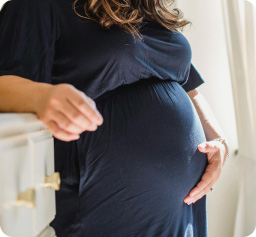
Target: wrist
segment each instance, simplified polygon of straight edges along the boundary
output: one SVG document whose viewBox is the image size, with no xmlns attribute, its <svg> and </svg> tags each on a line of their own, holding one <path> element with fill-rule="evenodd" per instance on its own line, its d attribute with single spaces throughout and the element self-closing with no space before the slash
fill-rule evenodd
<svg viewBox="0 0 256 237">
<path fill-rule="evenodd" d="M 31 104 L 32 106 L 32 111 L 37 114 L 38 114 L 42 106 L 45 102 L 47 99 L 47 95 L 50 91 L 52 89 L 53 85 L 46 83 L 36 82 L 36 84 L 34 88 L 34 91 L 33 100 Z"/>
<path fill-rule="evenodd" d="M 227 141 L 228 140 L 222 137 L 218 137 L 218 138 L 213 139 L 213 141 L 217 141 L 221 142 L 224 146 L 225 147 L 225 151 L 224 164 L 226 163 L 229 158 L 229 152 L 230 154 L 229 150 L 229 146 Z"/>
</svg>

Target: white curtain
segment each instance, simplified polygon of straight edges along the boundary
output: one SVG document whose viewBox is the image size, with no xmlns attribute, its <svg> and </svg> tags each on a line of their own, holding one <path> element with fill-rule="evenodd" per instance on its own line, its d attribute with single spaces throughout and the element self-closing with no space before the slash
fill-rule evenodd
<svg viewBox="0 0 256 237">
<path fill-rule="evenodd" d="M 0 0 L 0 9 L 1 9 L 5 2 L 9 1 L 7 0 Z"/>
<path fill-rule="evenodd" d="M 239 194 L 234 231 L 234 237 L 252 236 L 256 236 L 255 228 L 256 224 L 256 0 L 223 0 L 223 6 L 225 19 L 226 35 L 228 50 L 233 92 L 237 125 L 239 150 L 239 159 L 240 175 Z"/>
</svg>

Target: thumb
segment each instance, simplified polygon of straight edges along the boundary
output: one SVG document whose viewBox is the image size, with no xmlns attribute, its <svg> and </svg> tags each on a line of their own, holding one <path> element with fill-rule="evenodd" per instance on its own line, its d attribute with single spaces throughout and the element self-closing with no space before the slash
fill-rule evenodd
<svg viewBox="0 0 256 237">
<path fill-rule="evenodd" d="M 202 152 L 205 153 L 215 150 L 215 149 L 210 142 L 204 142 L 198 145 L 199 152 L 200 151 Z"/>
</svg>

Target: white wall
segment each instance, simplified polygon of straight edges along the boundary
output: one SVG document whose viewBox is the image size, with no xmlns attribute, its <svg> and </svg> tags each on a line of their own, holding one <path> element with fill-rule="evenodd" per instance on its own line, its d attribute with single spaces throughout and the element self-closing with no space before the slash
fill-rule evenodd
<svg viewBox="0 0 256 237">
<path fill-rule="evenodd" d="M 233 233 L 238 195 L 238 179 L 239 169 L 237 163 L 237 157 L 233 155 L 238 146 L 237 143 L 236 124 L 231 86 L 231 81 L 224 27 L 224 21 L 223 17 L 222 4 L 221 0 L 216 0 L 212 1 L 206 0 L 195 0 L 191 1 L 183 0 L 177 0 L 177 7 L 182 10 L 186 19 L 192 22 L 192 27 L 186 26 L 184 33 L 190 42 L 192 49 L 192 60 L 199 71 L 205 80 L 205 83 L 199 87 L 199 91 L 205 96 L 222 129 L 229 140 L 231 152 L 231 156 L 229 161 L 225 166 L 219 180 L 214 186 L 214 192 L 208 195 L 208 228 L 210 237 L 232 237 Z"/>
<path fill-rule="evenodd" d="M 0 0 L 0 10 L 2 6 L 2 5 L 8 0 Z"/>
</svg>

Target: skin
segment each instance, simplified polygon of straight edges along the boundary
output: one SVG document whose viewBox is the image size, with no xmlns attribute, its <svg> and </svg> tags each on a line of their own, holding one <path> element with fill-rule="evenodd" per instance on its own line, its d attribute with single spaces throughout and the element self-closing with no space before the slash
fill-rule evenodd
<svg viewBox="0 0 256 237">
<path fill-rule="evenodd" d="M 79 134 L 87 130 L 90 131 L 95 131 L 103 122 L 103 118 L 97 109 L 94 101 L 84 93 L 78 90 L 74 86 L 65 83 L 54 85 L 43 83 L 35 82 L 28 79 L 12 75 L 0 76 L 0 101 L 5 102 L 0 104 L 0 112 L 30 112 L 35 113 L 38 117 L 46 126 L 53 136 L 60 140 L 67 141 L 75 140 L 79 138 Z"/>
<path fill-rule="evenodd" d="M 17 112 L 15 113 L 30 112 L 35 113 L 37 116 L 45 125 L 52 134 L 56 138 L 67 142 L 78 139 L 80 134 L 85 131 L 95 131 L 104 121 L 102 116 L 96 108 L 96 103 L 89 97 L 71 85 L 66 83 L 55 85 L 33 81 L 22 77 L 11 75 L 0 76 L 0 101 L 5 103 L 0 103 L 0 112 Z M 196 89 L 186 92 L 194 105 L 198 113 L 204 129 L 207 140 L 208 141 L 198 145 L 199 152 L 207 153 L 208 165 L 199 183 L 190 192 L 187 197 L 183 201 L 188 204 L 194 203 L 208 193 L 213 184 L 218 180 L 226 157 L 226 148 L 220 141 L 209 141 L 218 137 L 224 137 L 222 132 L 209 106 L 201 93 Z"/>
</svg>

